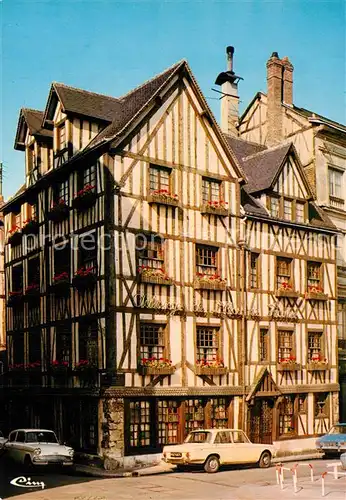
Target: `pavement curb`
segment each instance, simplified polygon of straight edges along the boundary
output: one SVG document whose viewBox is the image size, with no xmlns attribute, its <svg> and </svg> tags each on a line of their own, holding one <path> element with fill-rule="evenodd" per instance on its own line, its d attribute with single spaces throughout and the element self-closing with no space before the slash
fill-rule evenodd
<svg viewBox="0 0 346 500">
<path fill-rule="evenodd" d="M 175 471 L 175 467 L 165 464 L 147 467 L 131 471 L 111 472 L 101 469 L 97 469 L 89 466 L 77 465 L 74 466 L 74 472 L 91 477 L 108 478 L 115 478 L 134 477 L 147 476 L 171 473 Z M 273 464 L 288 462 L 292 462 L 310 460 L 320 459 L 324 456 L 319 453 L 312 454 L 294 455 L 279 457 L 272 460 Z"/>
</svg>

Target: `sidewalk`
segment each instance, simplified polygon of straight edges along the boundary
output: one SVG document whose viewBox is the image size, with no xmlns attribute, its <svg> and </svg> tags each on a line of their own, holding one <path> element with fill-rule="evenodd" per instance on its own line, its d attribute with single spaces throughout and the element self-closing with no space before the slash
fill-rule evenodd
<svg viewBox="0 0 346 500">
<path fill-rule="evenodd" d="M 80 475 L 84 475 L 92 477 L 107 478 L 137 477 L 140 476 L 148 476 L 160 474 L 167 474 L 175 471 L 175 466 L 162 461 L 159 465 L 148 467 L 144 467 L 132 470 L 119 470 L 116 472 L 110 472 L 95 466 L 75 464 L 73 473 Z M 316 453 L 293 455 L 272 459 L 272 464 L 280 463 L 319 459 L 321 458 L 321 454 L 317 452 Z"/>
</svg>

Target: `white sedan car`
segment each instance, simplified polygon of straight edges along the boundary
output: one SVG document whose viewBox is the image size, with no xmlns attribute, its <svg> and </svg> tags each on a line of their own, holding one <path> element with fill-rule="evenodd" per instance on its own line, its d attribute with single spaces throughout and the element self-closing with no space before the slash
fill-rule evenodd
<svg viewBox="0 0 346 500">
<path fill-rule="evenodd" d="M 60 444 L 54 432 L 50 430 L 40 429 L 18 429 L 10 432 L 8 440 L 5 444 L 6 452 L 6 456 L 16 462 L 23 464 L 28 467 L 34 465 L 40 465 L 57 464 L 67 466 L 73 465 L 73 460 L 74 450 L 70 447 Z"/>
<path fill-rule="evenodd" d="M 269 467 L 271 463 L 271 459 L 276 456 L 276 450 L 273 445 L 251 443 L 247 436 L 242 430 L 232 429 L 205 429 L 191 432 L 187 437 L 184 443 L 180 445 L 175 445 L 165 446 L 163 450 L 163 459 L 168 463 L 175 464 L 179 468 L 184 468 L 187 466 L 202 465 L 207 473 L 216 473 L 219 469 L 220 465 L 227 464 L 234 464 L 257 463 L 260 467 L 265 468 Z"/>
</svg>

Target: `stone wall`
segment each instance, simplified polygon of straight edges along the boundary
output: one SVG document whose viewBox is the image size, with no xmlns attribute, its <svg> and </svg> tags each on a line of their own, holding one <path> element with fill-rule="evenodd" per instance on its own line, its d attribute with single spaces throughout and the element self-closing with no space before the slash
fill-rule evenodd
<svg viewBox="0 0 346 500">
<path fill-rule="evenodd" d="M 123 466 L 124 448 L 124 398 L 119 398 L 105 397 L 102 401 L 102 415 L 100 435 L 101 435 L 101 452 L 104 458 L 105 468 L 112 470 Z"/>
</svg>

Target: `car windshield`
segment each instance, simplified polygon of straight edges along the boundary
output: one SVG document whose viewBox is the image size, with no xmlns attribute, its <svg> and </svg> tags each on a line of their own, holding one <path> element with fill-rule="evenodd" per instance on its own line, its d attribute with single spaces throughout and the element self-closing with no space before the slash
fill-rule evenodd
<svg viewBox="0 0 346 500">
<path fill-rule="evenodd" d="M 346 425 L 336 425 L 332 427 L 328 434 L 346 434 Z"/>
<path fill-rule="evenodd" d="M 54 433 L 55 432 L 45 431 L 31 431 L 26 433 L 25 442 L 28 443 L 58 443 L 58 441 Z"/>
<path fill-rule="evenodd" d="M 211 433 L 209 432 L 203 432 L 197 431 L 199 432 L 193 432 L 188 435 L 185 441 L 187 443 L 209 443 L 211 439 Z"/>
<path fill-rule="evenodd" d="M 0 438 L 3 438 L 4 436 L 2 432 L 0 430 Z"/>
</svg>

